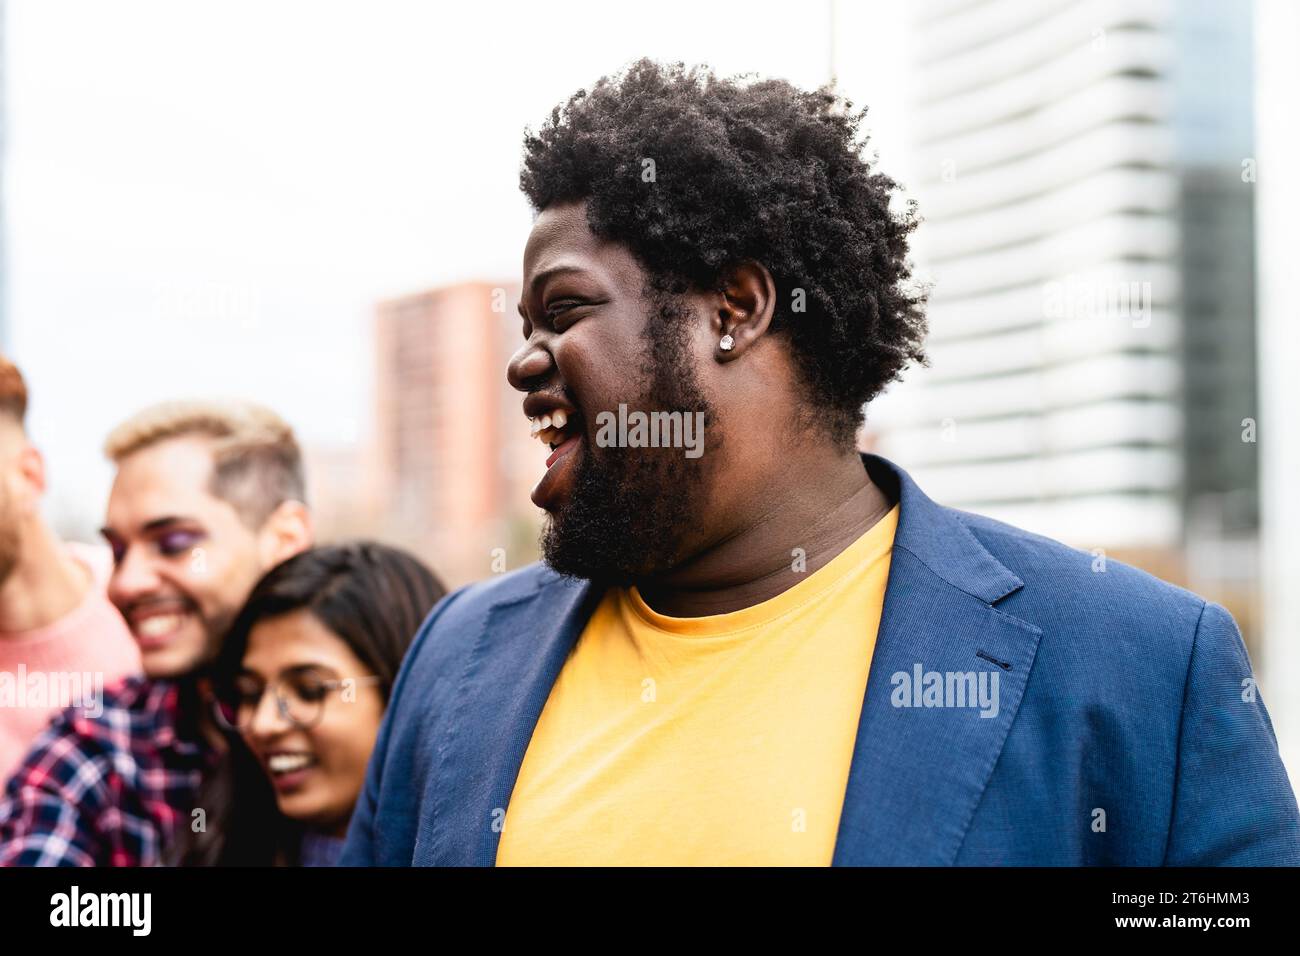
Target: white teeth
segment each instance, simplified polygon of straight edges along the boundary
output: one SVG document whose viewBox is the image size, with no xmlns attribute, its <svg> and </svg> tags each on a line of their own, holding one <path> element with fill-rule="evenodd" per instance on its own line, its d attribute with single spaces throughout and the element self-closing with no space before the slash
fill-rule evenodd
<svg viewBox="0 0 1300 956">
<path fill-rule="evenodd" d="M 291 772 L 305 767 L 314 761 L 309 754 L 273 754 L 267 760 L 268 768 L 274 773 L 279 774 Z"/>
<path fill-rule="evenodd" d="M 151 616 L 137 623 L 134 628 L 139 635 L 147 637 L 157 637 L 169 633 L 180 625 L 183 616 L 177 614 Z"/>
<path fill-rule="evenodd" d="M 565 440 L 566 436 L 564 430 L 569 423 L 569 415 L 566 411 L 558 409 L 553 412 L 536 418 L 530 418 L 530 435 L 548 446 L 553 446 Z"/>
</svg>

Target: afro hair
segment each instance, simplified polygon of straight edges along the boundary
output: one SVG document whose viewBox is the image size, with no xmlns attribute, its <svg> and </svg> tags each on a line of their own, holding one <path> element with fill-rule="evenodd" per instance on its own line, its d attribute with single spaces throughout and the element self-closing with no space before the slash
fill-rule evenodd
<svg viewBox="0 0 1300 956">
<path fill-rule="evenodd" d="M 865 114 L 827 87 L 808 93 L 782 80 L 719 79 L 708 68 L 658 64 L 643 58 L 620 74 L 600 79 L 590 92 L 581 90 L 554 110 L 538 132 L 526 132 L 521 188 L 537 212 L 557 203 L 585 201 L 588 225 L 597 236 L 624 244 L 645 267 L 655 288 L 679 294 L 691 289 L 719 289 L 729 268 L 746 261 L 760 262 L 771 273 L 778 291 L 772 331 L 787 336 L 795 364 L 809 391 L 811 416 L 836 442 L 852 443 L 865 406 L 912 362 L 925 363 L 924 293 L 912 286 L 907 240 L 918 221 L 913 201 L 898 215 L 889 208 L 898 185 L 864 158 L 867 136 L 858 132 Z"/>
</svg>

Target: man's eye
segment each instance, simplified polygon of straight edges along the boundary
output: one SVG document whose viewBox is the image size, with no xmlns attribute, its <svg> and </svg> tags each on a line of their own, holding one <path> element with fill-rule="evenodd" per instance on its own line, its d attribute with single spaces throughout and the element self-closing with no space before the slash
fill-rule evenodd
<svg viewBox="0 0 1300 956">
<path fill-rule="evenodd" d="M 157 547 L 162 554 L 172 556 L 189 551 L 202 539 L 202 535 L 194 532 L 172 532 L 160 536 L 157 540 Z"/>
<path fill-rule="evenodd" d="M 546 310 L 548 316 L 553 317 L 560 315 L 584 304 L 580 301 L 576 300 L 559 300 L 548 305 Z"/>
</svg>

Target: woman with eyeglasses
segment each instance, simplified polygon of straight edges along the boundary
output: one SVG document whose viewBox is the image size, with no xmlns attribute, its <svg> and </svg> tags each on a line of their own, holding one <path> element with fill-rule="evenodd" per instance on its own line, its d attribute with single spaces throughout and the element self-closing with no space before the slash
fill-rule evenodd
<svg viewBox="0 0 1300 956">
<path fill-rule="evenodd" d="M 375 543 L 362 542 L 314 548 L 270 570 L 255 587 L 225 641 L 210 674 L 214 718 L 231 739 L 220 766 L 204 781 L 196 807 L 204 812 L 182 830 L 172 861 L 180 865 L 331 865 L 341 848 L 394 680 L 406 650 L 426 615 L 445 592 L 435 576 L 419 561 L 403 551 Z"/>
</svg>

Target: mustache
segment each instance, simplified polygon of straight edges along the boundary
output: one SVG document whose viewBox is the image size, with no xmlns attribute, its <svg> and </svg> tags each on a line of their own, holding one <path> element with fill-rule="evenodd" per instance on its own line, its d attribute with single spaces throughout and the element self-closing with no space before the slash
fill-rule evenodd
<svg viewBox="0 0 1300 956">
<path fill-rule="evenodd" d="M 173 595 L 153 595 L 131 601 L 119 606 L 119 612 L 125 616 L 130 616 L 145 611 L 149 611 L 157 609 L 172 609 L 189 612 L 198 610 L 198 605 L 193 599 L 186 595 L 180 593 Z"/>
</svg>

